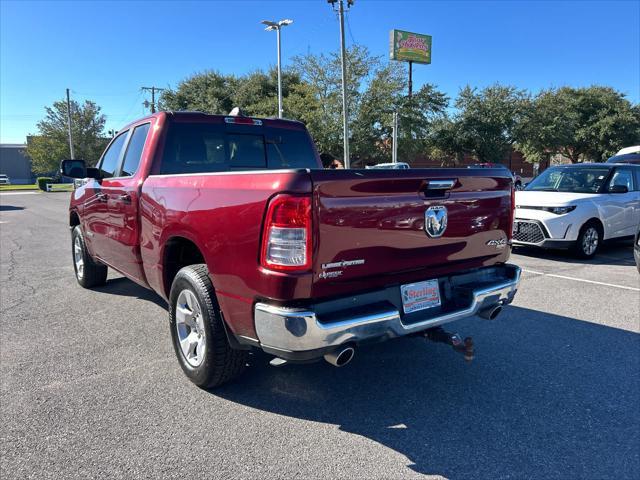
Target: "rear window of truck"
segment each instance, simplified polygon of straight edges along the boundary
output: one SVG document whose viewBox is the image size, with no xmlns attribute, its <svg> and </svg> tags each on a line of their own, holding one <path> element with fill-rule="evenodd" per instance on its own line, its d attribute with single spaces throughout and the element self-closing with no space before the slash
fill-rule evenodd
<svg viewBox="0 0 640 480">
<path fill-rule="evenodd" d="M 319 168 L 307 131 L 264 127 L 258 128 L 246 127 L 229 131 L 224 124 L 192 123 L 175 123 L 170 125 L 167 135 L 160 167 L 160 174 L 202 173 L 247 170 L 302 168 Z"/>
</svg>

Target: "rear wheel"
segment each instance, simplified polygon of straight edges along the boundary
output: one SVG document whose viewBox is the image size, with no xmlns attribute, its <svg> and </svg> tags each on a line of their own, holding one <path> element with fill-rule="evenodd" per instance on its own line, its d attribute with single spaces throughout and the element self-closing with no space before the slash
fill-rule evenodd
<svg viewBox="0 0 640 480">
<path fill-rule="evenodd" d="M 581 229 L 574 247 L 574 253 L 580 258 L 593 258 L 597 252 L 602 242 L 602 234 L 601 230 L 597 224 L 593 222 L 591 222 L 584 225 Z"/>
<path fill-rule="evenodd" d="M 85 288 L 91 288 L 97 286 L 104 285 L 106 281 L 108 272 L 108 268 L 104 265 L 97 263 L 91 256 L 87 250 L 82 231 L 79 225 L 72 230 L 72 255 L 75 274 L 78 283 Z"/>
<path fill-rule="evenodd" d="M 215 293 L 205 264 L 186 266 L 178 272 L 172 284 L 169 298 L 170 304 L 170 326 L 174 349 L 179 362 L 184 372 L 192 382 L 203 388 L 213 388 L 232 380 L 242 373 L 245 367 L 248 355 L 246 351 L 232 349 L 228 342 Z"/>
</svg>

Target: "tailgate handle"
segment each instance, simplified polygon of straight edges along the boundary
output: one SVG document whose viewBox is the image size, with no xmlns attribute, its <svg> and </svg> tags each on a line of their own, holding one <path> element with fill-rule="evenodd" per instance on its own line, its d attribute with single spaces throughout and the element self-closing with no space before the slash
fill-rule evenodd
<svg viewBox="0 0 640 480">
<path fill-rule="evenodd" d="M 456 181 L 455 179 L 448 179 L 444 180 L 427 180 L 426 190 L 434 191 L 435 190 L 449 190 L 455 185 Z"/>
</svg>

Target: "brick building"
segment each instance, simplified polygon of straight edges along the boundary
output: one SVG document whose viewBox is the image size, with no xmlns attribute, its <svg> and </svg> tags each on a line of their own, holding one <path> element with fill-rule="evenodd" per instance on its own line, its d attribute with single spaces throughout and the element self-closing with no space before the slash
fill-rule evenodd
<svg viewBox="0 0 640 480">
<path fill-rule="evenodd" d="M 540 164 L 536 164 L 525 161 L 523 154 L 512 149 L 501 162 L 505 165 L 512 171 L 523 178 L 532 178 L 549 166 L 547 161 Z M 411 168 L 431 168 L 443 166 L 441 161 L 423 157 L 410 162 Z M 473 164 L 478 162 L 477 158 L 469 154 L 465 154 L 460 165 L 462 167 Z"/>
</svg>

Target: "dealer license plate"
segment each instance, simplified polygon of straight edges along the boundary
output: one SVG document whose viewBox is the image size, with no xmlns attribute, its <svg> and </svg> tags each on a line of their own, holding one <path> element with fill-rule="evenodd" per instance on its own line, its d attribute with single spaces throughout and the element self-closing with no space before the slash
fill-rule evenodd
<svg viewBox="0 0 640 480">
<path fill-rule="evenodd" d="M 438 281 L 434 279 L 405 285 L 401 285 L 401 294 L 404 313 L 406 314 L 430 308 L 436 307 L 441 305 L 440 295 Z"/>
</svg>

